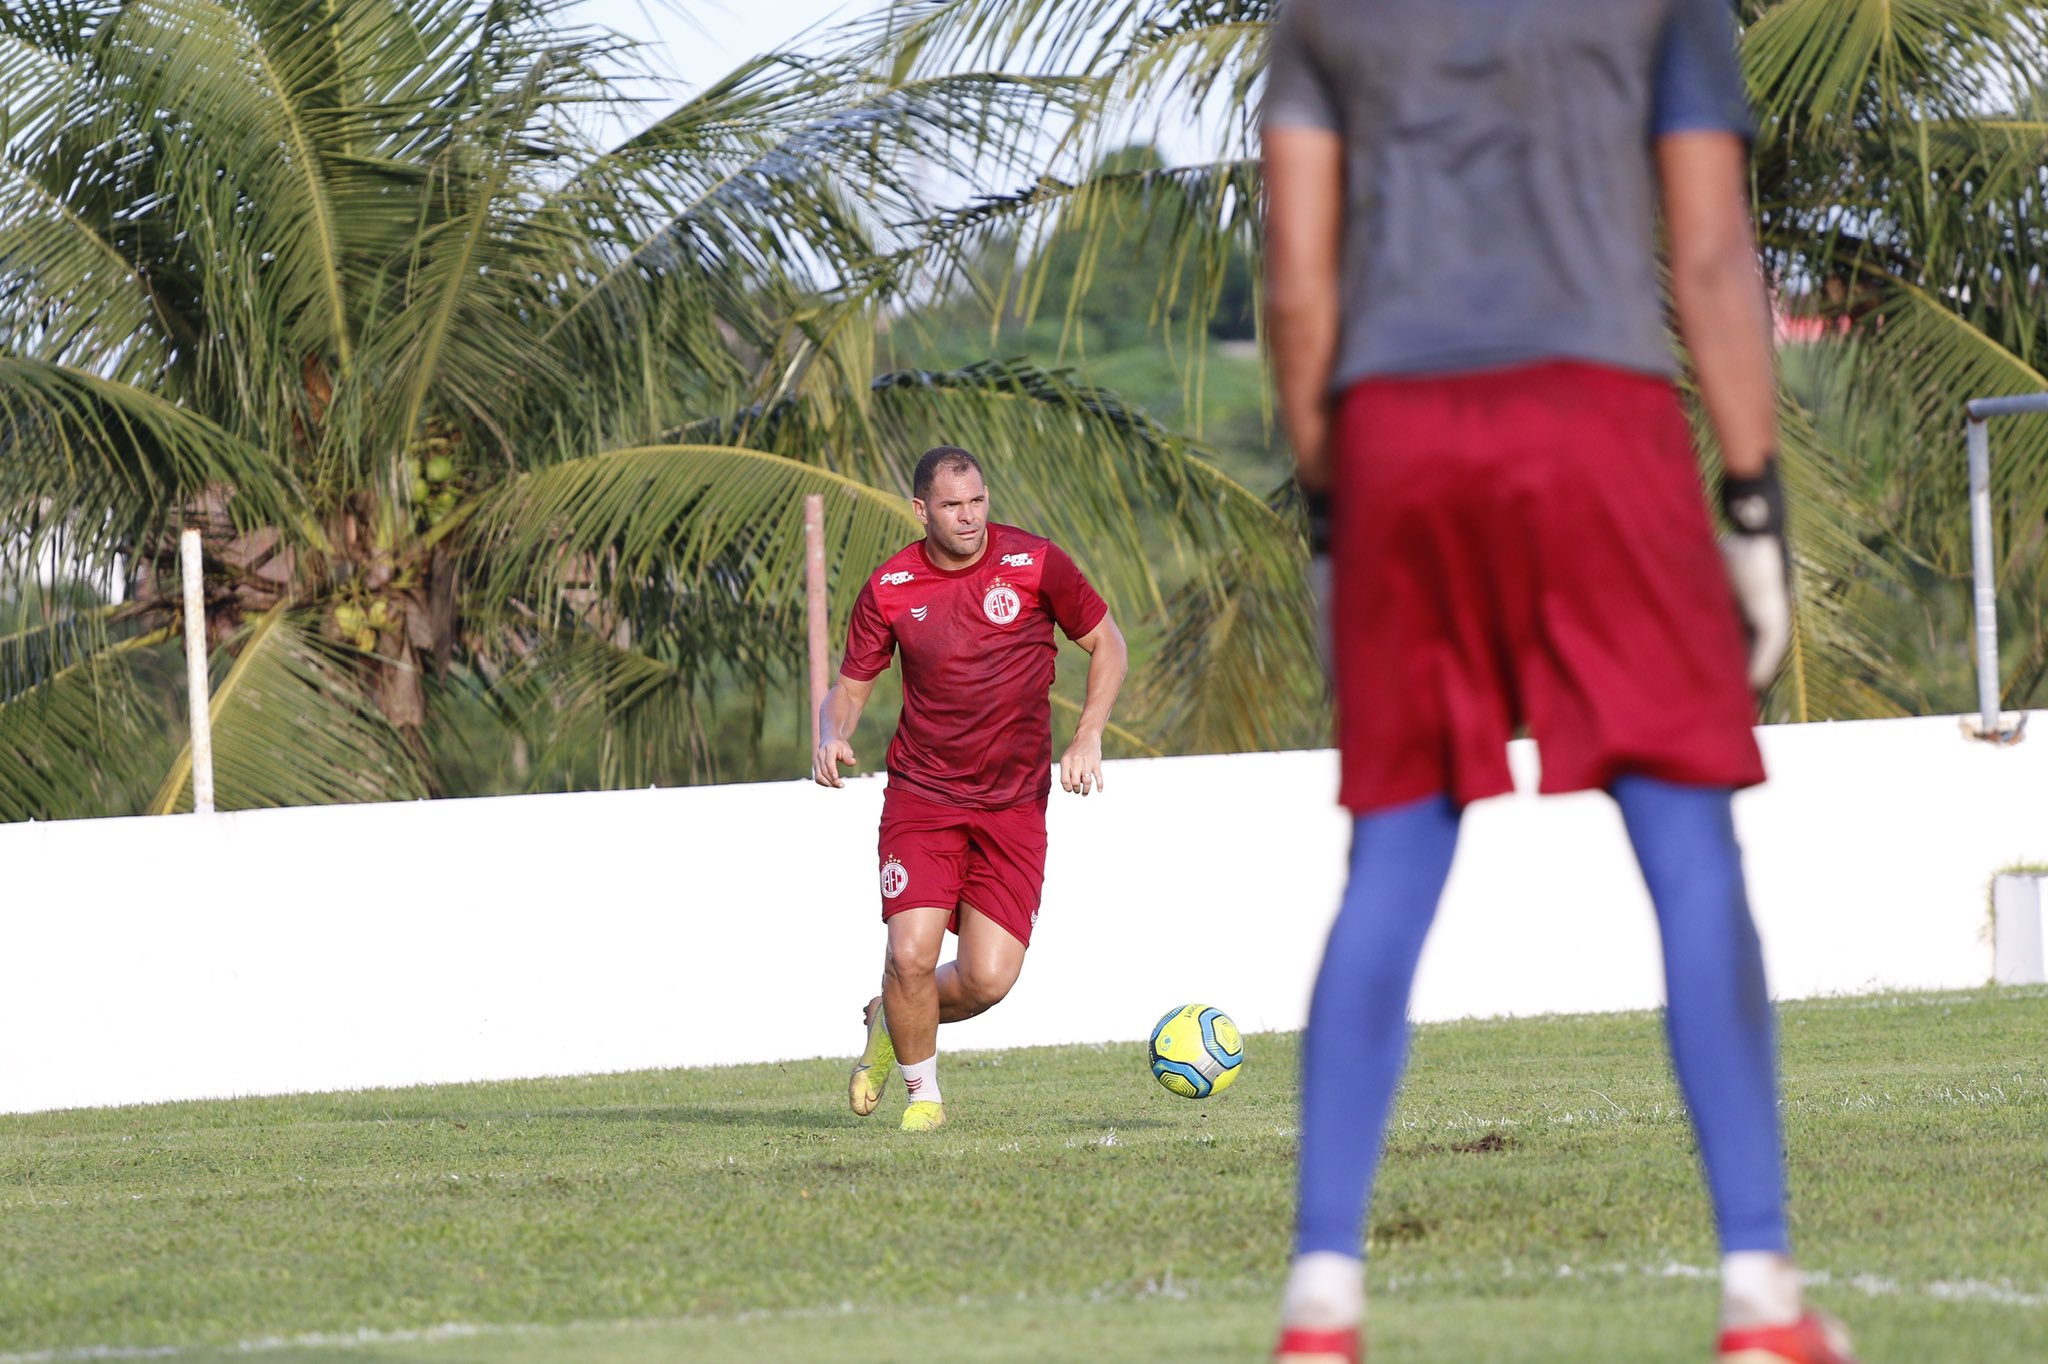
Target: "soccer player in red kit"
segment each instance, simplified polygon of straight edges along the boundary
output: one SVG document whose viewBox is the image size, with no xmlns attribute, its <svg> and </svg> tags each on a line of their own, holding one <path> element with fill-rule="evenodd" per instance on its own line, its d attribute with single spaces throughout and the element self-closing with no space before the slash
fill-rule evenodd
<svg viewBox="0 0 2048 1364">
<path fill-rule="evenodd" d="M 944 445 L 925 453 L 915 470 L 912 505 L 927 533 L 877 568 L 856 600 L 839 678 L 821 707 L 813 777 L 821 786 L 842 787 L 839 767 L 856 762 L 849 739 L 877 678 L 901 651 L 904 704 L 887 757 L 888 780 L 879 837 L 879 893 L 887 940 L 881 995 L 867 1005 L 867 1045 L 850 1078 L 850 1105 L 863 1117 L 875 1110 L 893 1068 L 902 1068 L 909 1101 L 900 1124 L 905 1131 L 931 1131 L 945 1122 L 937 1073 L 936 1026 L 974 1017 L 1003 999 L 1018 977 L 1038 914 L 1047 844 L 1045 821 L 1052 758 L 1049 692 L 1056 669 L 1055 625 L 1091 656 L 1081 719 L 1059 763 L 1063 790 L 1084 796 L 1102 788 L 1101 739 L 1127 666 L 1127 647 L 1104 602 L 1064 552 L 1044 537 L 988 520 L 988 494 L 979 462 L 966 450 Z M 948 930 L 959 936 L 954 960 L 941 967 L 937 961 Z"/>
</svg>

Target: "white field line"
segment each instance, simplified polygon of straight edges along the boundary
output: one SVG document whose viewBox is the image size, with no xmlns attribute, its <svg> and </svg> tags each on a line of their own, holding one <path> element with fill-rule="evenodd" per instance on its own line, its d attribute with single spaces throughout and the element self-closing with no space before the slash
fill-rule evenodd
<svg viewBox="0 0 2048 1364">
<path fill-rule="evenodd" d="M 837 1306 L 750 1311 L 682 1317 L 631 1318 L 563 1323 L 445 1324 L 425 1328 L 394 1330 L 359 1329 L 354 1331 L 261 1337 L 223 1346 L 85 1346 L 0 1354 L 0 1364 L 69 1364 L 73 1361 L 176 1359 L 195 1355 L 260 1355 L 300 1349 L 339 1350 L 481 1338 L 560 1335 L 591 1331 L 656 1329 L 676 1326 L 800 1320 L 852 1315 L 862 1311 L 849 1301 Z M 1840 1275 L 1814 1270 L 1803 1275 L 1808 1287 L 1857 1293 L 1870 1298 L 1896 1298 L 1977 1304 L 2033 1310 L 2048 1309 L 2048 1292 L 1970 1278 L 1910 1284 L 1871 1274 Z M 1540 1272 L 1506 1263 L 1500 1267 L 1499 1278 L 1505 1281 L 1568 1278 L 1717 1280 L 1717 1268 L 1668 1261 L 1658 1265 L 1609 1264 L 1579 1268 L 1564 1266 Z M 1136 1291 L 1121 1287 L 1118 1293 L 1043 1300 L 1074 1305 L 1116 1296 L 1199 1298 L 1194 1284 L 1169 1281 Z M 1388 1294 L 1408 1288 L 1472 1281 L 1467 1276 L 1424 1275 L 1389 1281 L 1380 1290 Z M 879 1309 L 901 1316 L 902 1307 Z M 975 1299 L 963 1294 L 963 1306 Z"/>
<path fill-rule="evenodd" d="M 1806 1287 L 1828 1290 L 1848 1290 L 1873 1298 L 1901 1298 L 1980 1303 L 2034 1309 L 2048 1308 L 2048 1292 L 2032 1291 L 2001 1283 L 1978 1280 L 1939 1280 L 1913 1286 L 1873 1274 L 1836 1275 L 1826 1271 L 1808 1271 L 1801 1274 Z M 1562 1266 L 1556 1276 L 1647 1277 L 1718 1280 L 1718 1269 L 1672 1262 L 1661 1266 L 1609 1265 L 1580 1270 Z"/>
</svg>

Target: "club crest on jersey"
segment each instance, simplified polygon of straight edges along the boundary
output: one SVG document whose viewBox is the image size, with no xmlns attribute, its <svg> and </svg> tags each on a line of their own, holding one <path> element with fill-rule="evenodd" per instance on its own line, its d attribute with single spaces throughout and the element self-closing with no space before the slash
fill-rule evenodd
<svg viewBox="0 0 2048 1364">
<path fill-rule="evenodd" d="M 894 899 L 901 895 L 907 887 L 910 879 L 907 871 L 898 859 L 891 855 L 881 868 L 880 883 L 882 895 L 888 899 Z"/>
<path fill-rule="evenodd" d="M 920 622 L 924 621 L 927 617 L 929 609 L 929 605 L 920 605 L 910 608 L 910 614 L 913 619 Z"/>
<path fill-rule="evenodd" d="M 1006 626 L 1015 622 L 1021 613 L 1021 598 L 1014 588 L 998 578 L 988 587 L 983 600 L 984 614 L 991 623 L 1000 626 Z"/>
<path fill-rule="evenodd" d="M 907 571 L 894 571 L 880 575 L 878 579 L 878 584 L 884 586 L 897 586 L 909 583 L 914 577 L 914 573 Z"/>
<path fill-rule="evenodd" d="M 1019 552 L 1001 556 L 1000 563 L 1008 567 L 1020 567 L 1031 566 L 1034 562 L 1033 555 L 1029 552 Z"/>
</svg>

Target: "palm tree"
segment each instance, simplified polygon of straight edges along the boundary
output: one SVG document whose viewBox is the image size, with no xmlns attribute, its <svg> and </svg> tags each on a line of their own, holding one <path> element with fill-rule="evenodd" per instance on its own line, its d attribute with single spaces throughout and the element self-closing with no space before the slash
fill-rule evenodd
<svg viewBox="0 0 2048 1364">
<path fill-rule="evenodd" d="M 617 785 L 704 774 L 713 762 L 706 708 L 716 693 L 760 691 L 792 668 L 800 616 L 801 497 L 824 493 L 842 616 L 865 568 L 917 532 L 904 501 L 907 456 L 944 438 L 1002 452 L 1004 506 L 1065 540 L 1123 613 L 1163 612 L 1171 594 L 1216 577 L 1216 551 L 1278 578 L 1301 550 L 1287 515 L 1219 475 L 1189 442 L 1071 376 L 1016 362 L 894 373 L 876 364 L 878 326 L 915 297 L 902 228 L 934 216 L 926 186 L 981 166 L 1021 164 L 1033 117 L 1088 94 L 1066 79 L 879 69 L 773 55 L 750 62 L 638 136 L 607 147 L 587 131 L 628 54 L 612 34 L 567 26 L 564 0 L 19 0 L 0 15 L 0 582 L 17 583 L 0 646 L 0 819 L 175 809 L 189 805 L 190 757 L 178 717 L 173 543 L 182 526 L 204 533 L 218 799 L 223 807 L 414 797 L 482 785 L 464 736 L 592 755 L 569 780 Z M 82 582 L 107 586 L 96 605 L 73 601 Z"/>
<path fill-rule="evenodd" d="M 1862 446 L 1879 425 L 1809 408 L 1788 388 L 1782 422 L 1803 613 L 1790 664 L 1768 700 L 1768 714 L 1785 719 L 1893 714 L 1930 696 L 1894 678 L 1895 654 L 1880 635 L 1929 574 L 1955 574 L 1967 546 L 1959 405 L 1969 397 L 2048 389 L 2048 226 L 2043 226 L 2048 160 L 2048 16 L 2015 0 L 1744 0 L 1741 55 L 1759 117 L 1754 189 L 1760 245 L 1784 307 L 1848 325 L 1857 345 L 1835 347 L 1828 364 L 1854 373 L 1801 390 L 1854 408 L 1897 413 L 1882 429 L 1905 443 L 1883 461 L 1888 477 L 1873 484 Z M 1078 85 L 1045 119 L 1036 175 L 930 221 L 908 259 L 924 270 L 964 280 L 980 267 L 986 242 L 1060 230 L 1109 241 L 1147 223 L 1174 264 L 1155 279 L 1161 317 L 1178 301 L 1184 326 L 1200 328 L 1232 248 L 1256 250 L 1258 192 L 1254 114 L 1272 0 L 899 0 L 862 35 L 858 59 L 880 70 L 1069 73 Z M 1229 562 L 1193 589 L 1184 629 L 1150 679 L 1154 693 L 1226 698 L 1213 727 L 1230 729 L 1228 711 L 1280 665 L 1306 666 L 1251 634 L 1217 636 L 1207 622 L 1287 617 L 1286 580 L 1229 572 Z M 2048 507 L 2048 417 L 2003 425 L 1998 433 L 2002 566 L 2013 604 L 2040 623 L 2048 571 L 2041 533 Z M 1216 152 L 1180 166 L 1096 171 L 1104 151 L 1139 136 L 1206 127 Z M 2040 649 L 2016 664 L 2015 687 L 2040 684 Z"/>
<path fill-rule="evenodd" d="M 2048 390 L 2048 227 L 2042 216 L 2048 164 L 2048 17 L 2037 6 L 1997 2 L 1894 6 L 1870 0 L 1788 3 L 1746 5 L 1745 61 L 1764 129 L 1756 164 L 1759 230 L 1771 270 L 1811 313 L 1850 331 L 1818 359 L 1818 389 L 1833 399 L 1805 409 L 1822 431 L 1821 446 L 1846 465 L 1835 489 L 1862 487 L 1858 522 L 1839 522 L 1883 550 L 1884 573 L 1829 574 L 1831 589 L 1878 617 L 1905 607 L 1931 615 L 1969 567 L 1961 404 L 1970 398 Z M 1995 495 L 2006 609 L 2034 622 L 2032 648 L 2022 641 L 2008 670 L 2007 699 L 2018 704 L 2039 684 L 2048 566 L 2041 535 L 2048 518 L 2048 418 L 2001 424 Z M 1912 700 L 1888 640 L 1871 665 L 1828 681 Z M 1936 705 L 1969 710 L 1967 670 L 1955 670 Z M 1953 662 L 1962 662 L 1964 633 L 1955 630 Z M 1865 623 L 1856 632 L 1872 641 L 1883 636 Z"/>
</svg>

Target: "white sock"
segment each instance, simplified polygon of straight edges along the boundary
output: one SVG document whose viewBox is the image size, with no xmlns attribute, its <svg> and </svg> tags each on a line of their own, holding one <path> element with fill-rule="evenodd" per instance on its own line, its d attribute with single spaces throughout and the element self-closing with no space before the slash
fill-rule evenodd
<svg viewBox="0 0 2048 1364">
<path fill-rule="evenodd" d="M 1748 1251 L 1728 1254 L 1723 1258 L 1721 1322 L 1724 1328 L 1750 1328 L 1793 1323 L 1803 1314 L 1800 1275 L 1791 1257 L 1775 1252 Z"/>
<path fill-rule="evenodd" d="M 1283 1321 L 1286 1327 L 1310 1330 L 1343 1330 L 1362 1324 L 1365 1308 L 1362 1259 L 1334 1252 L 1308 1252 L 1294 1258 L 1283 1301 Z"/>
<path fill-rule="evenodd" d="M 923 1061 L 914 1063 L 899 1063 L 906 1087 L 909 1100 L 913 1102 L 926 1101 L 937 1103 L 942 1102 L 937 1073 L 937 1058 L 935 1054 Z"/>
</svg>

